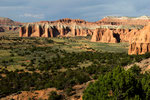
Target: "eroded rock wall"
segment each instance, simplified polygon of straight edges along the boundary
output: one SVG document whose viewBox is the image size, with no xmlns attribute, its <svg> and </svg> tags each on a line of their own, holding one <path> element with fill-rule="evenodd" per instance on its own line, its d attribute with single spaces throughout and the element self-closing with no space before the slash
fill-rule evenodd
<svg viewBox="0 0 150 100">
<path fill-rule="evenodd" d="M 97 28 L 99 29 L 95 29 L 94 33 L 91 40 L 93 42 L 99 42 L 112 43 L 127 42 L 128 42 L 136 35 L 136 31 L 139 31 L 136 29 L 107 29 L 109 28 L 106 29 L 102 28 L 104 29 L 100 28 Z M 115 38 L 115 42 L 114 40 Z"/>
<path fill-rule="evenodd" d="M 115 43 L 119 42 L 115 36 L 114 35 L 113 31 L 109 29 L 105 29 L 97 28 L 99 29 L 95 29 L 94 33 L 91 40 L 93 42 L 98 42 L 111 43 Z"/>
<path fill-rule="evenodd" d="M 92 35 L 93 33 L 93 31 L 89 29 L 84 28 L 75 26 L 74 24 L 74 26 L 68 25 L 63 25 L 57 24 L 59 25 L 55 25 L 48 23 L 44 23 L 40 24 L 29 24 L 21 27 L 20 30 L 20 37 L 50 37 L 65 36 L 83 36 Z"/>
<path fill-rule="evenodd" d="M 142 29 L 138 31 L 136 31 L 136 35 L 132 38 L 130 42 L 130 46 L 128 52 L 128 54 L 132 55 L 133 54 L 144 54 L 148 52 L 150 52 L 150 24 L 146 26 Z"/>
</svg>

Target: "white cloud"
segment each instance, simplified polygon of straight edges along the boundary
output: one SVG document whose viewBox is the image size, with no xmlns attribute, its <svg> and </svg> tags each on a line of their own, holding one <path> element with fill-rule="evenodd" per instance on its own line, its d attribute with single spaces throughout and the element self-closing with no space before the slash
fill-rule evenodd
<svg viewBox="0 0 150 100">
<path fill-rule="evenodd" d="M 26 13 L 22 15 L 19 16 L 24 17 L 34 18 L 41 19 L 45 18 L 44 14 L 36 14 Z"/>
</svg>

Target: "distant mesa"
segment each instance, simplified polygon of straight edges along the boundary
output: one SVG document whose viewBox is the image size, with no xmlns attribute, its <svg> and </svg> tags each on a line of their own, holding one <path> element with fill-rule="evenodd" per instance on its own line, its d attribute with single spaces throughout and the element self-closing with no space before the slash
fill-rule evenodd
<svg viewBox="0 0 150 100">
<path fill-rule="evenodd" d="M 109 16 L 105 17 L 101 20 L 96 22 L 99 23 L 113 25 L 147 25 L 148 23 L 149 21 L 150 23 L 150 17 L 148 16 L 135 17 L 131 17 L 121 16 L 122 17 L 114 16 Z"/>
<path fill-rule="evenodd" d="M 12 30 L 13 31 L 19 29 L 20 26 L 24 24 L 23 23 L 17 22 L 14 21 L 8 18 L 2 17 L 0 17 L 0 32 L 3 32 L 8 30 Z"/>
<path fill-rule="evenodd" d="M 0 17 L 0 25 L 10 25 L 15 26 L 22 25 L 22 23 L 20 22 L 16 22 L 8 18 L 2 17 Z"/>
</svg>

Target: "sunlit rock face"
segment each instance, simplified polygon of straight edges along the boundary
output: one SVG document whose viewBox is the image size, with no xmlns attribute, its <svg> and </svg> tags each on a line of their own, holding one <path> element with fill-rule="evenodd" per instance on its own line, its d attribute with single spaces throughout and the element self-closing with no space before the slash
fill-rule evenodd
<svg viewBox="0 0 150 100">
<path fill-rule="evenodd" d="M 113 35 L 115 35 L 112 30 L 108 29 L 102 29 L 98 28 L 100 29 L 95 29 L 94 33 L 91 40 L 93 42 L 98 42 L 111 43 L 115 43 L 120 42 L 116 40 L 118 39 Z"/>
<path fill-rule="evenodd" d="M 94 42 L 99 42 L 112 43 L 127 42 L 128 42 L 136 35 L 136 31 L 138 31 L 138 29 L 111 29 L 107 28 L 107 29 L 102 28 L 99 28 L 95 29 L 95 30 L 92 37 L 91 41 Z"/>
<path fill-rule="evenodd" d="M 99 21 L 95 22 L 88 22 L 84 20 L 78 19 L 70 19 L 68 18 L 62 19 L 55 21 L 43 21 L 32 23 L 27 23 L 23 25 L 20 27 L 20 31 L 19 33 L 20 37 L 55 37 L 60 36 L 64 37 L 73 36 L 86 36 L 91 35 L 92 37 L 91 41 L 94 42 L 114 43 L 123 42 L 129 42 L 130 44 L 129 50 L 128 53 L 131 54 L 143 54 L 147 52 L 150 52 L 150 38 L 149 34 L 150 30 L 150 24 L 148 24 L 150 20 L 150 17 L 144 16 L 135 18 L 123 17 L 106 17 Z"/>
<path fill-rule="evenodd" d="M 144 54 L 148 52 L 150 52 L 150 24 L 149 24 L 142 29 L 136 32 L 136 35 L 132 38 L 130 42 L 130 46 L 129 49 L 128 54 L 132 55 L 133 54 Z"/>
<path fill-rule="evenodd" d="M 114 33 L 116 33 L 120 34 L 121 41 L 126 41 L 125 36 L 126 38 L 126 34 L 124 37 L 124 33 L 128 33 L 131 31 L 128 29 L 140 28 L 144 25 L 146 25 L 150 20 L 150 18 L 147 16 L 143 16 L 135 18 L 127 17 L 118 17 L 108 16 L 110 17 L 106 17 L 99 21 L 95 22 L 88 22 L 84 20 L 78 19 L 74 19 L 66 18 L 55 21 L 43 21 L 32 23 L 28 23 L 24 25 L 20 28 L 20 36 L 29 37 L 27 36 L 35 37 L 33 36 L 46 37 L 63 36 L 82 36 L 93 35 L 93 32 L 98 28 L 104 28 L 115 29 Z M 23 29 L 24 31 L 22 31 Z M 25 31 L 25 33 L 23 32 Z M 31 29 L 28 29 L 29 28 Z"/>
<path fill-rule="evenodd" d="M 87 22 L 83 20 L 76 19 L 72 19 L 66 18 L 67 19 L 63 19 L 55 21 L 44 21 L 33 23 L 29 23 L 25 25 L 23 25 L 20 29 L 20 36 L 23 37 L 48 37 L 65 36 L 83 36 L 92 35 L 93 33 L 94 27 L 98 26 L 96 24 L 91 22 Z"/>
</svg>

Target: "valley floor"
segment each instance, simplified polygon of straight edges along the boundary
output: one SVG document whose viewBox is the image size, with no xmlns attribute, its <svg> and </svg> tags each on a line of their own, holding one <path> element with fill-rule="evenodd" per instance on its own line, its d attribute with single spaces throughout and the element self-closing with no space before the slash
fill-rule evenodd
<svg viewBox="0 0 150 100">
<path fill-rule="evenodd" d="M 136 63 L 143 69 L 143 63 L 145 67 L 149 65 L 149 54 L 141 55 L 136 56 L 127 54 L 127 50 L 129 45 L 128 43 L 113 43 L 113 44 L 94 42 L 90 42 L 90 36 L 84 37 L 68 37 L 46 38 L 36 38 L 32 37 L 30 38 L 26 38 L 18 37 L 18 33 L 7 32 L 9 33 L 0 33 L 0 97 L 3 100 L 15 99 L 16 100 L 35 100 L 48 99 L 52 98 L 66 99 L 71 98 L 72 100 L 81 99 L 83 94 L 83 92 L 90 82 L 93 82 L 93 80 L 97 80 L 100 75 L 104 75 L 111 71 L 118 66 L 122 67 L 127 66 L 132 66 L 136 62 L 141 62 L 142 64 Z M 148 68 L 144 67 L 144 72 Z M 51 91 L 57 91 L 55 92 Z"/>
</svg>

